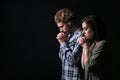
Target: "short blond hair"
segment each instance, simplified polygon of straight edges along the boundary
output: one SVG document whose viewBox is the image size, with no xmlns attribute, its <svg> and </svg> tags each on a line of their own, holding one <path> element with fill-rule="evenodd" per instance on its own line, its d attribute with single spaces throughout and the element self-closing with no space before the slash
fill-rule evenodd
<svg viewBox="0 0 120 80">
<path fill-rule="evenodd" d="M 60 10 L 55 14 L 54 19 L 56 23 L 61 22 L 65 23 L 71 21 L 75 21 L 76 19 L 76 17 L 74 13 L 72 13 L 74 12 L 69 9 L 65 8 Z"/>
</svg>

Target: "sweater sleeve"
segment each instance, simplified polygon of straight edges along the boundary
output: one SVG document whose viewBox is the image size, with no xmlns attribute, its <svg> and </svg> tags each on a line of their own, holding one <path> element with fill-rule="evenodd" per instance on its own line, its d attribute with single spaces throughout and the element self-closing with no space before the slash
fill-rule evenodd
<svg viewBox="0 0 120 80">
<path fill-rule="evenodd" d="M 107 53 L 106 41 L 102 41 L 100 42 L 99 42 L 95 48 L 90 52 L 90 57 L 85 66 L 86 67 L 87 67 L 89 71 L 96 71 L 101 70 L 106 67 L 105 64 L 107 64 L 107 60 L 105 60 L 109 57 L 107 55 L 108 51 Z"/>
</svg>

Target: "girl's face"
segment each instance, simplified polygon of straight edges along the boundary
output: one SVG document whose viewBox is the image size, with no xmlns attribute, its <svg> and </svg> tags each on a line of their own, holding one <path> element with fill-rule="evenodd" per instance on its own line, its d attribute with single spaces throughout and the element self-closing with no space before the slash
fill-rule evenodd
<svg viewBox="0 0 120 80">
<path fill-rule="evenodd" d="M 85 23 L 87 22 L 84 22 L 82 23 L 83 35 L 86 39 L 86 40 L 90 40 L 93 39 L 94 35 L 94 31 L 93 30 L 90 26 L 87 26 L 89 25 Z"/>
</svg>

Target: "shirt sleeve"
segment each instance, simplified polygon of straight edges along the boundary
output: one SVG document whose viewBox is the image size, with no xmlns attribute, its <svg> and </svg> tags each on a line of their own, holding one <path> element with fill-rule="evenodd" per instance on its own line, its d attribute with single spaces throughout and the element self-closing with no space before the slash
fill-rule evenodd
<svg viewBox="0 0 120 80">
<path fill-rule="evenodd" d="M 73 64 L 74 62 L 74 58 L 76 54 L 77 56 L 77 54 L 80 50 L 80 46 L 78 40 L 78 38 L 77 39 L 72 41 L 70 44 L 70 45 L 66 43 L 65 42 L 60 45 L 60 49 L 59 54 L 60 59 L 63 60 L 65 59 L 68 63 Z M 81 36 L 77 36 L 79 37 Z"/>
</svg>

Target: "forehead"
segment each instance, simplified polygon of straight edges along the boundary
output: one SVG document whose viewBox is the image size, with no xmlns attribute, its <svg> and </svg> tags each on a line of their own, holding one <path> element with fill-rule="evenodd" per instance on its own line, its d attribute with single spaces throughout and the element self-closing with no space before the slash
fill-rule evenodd
<svg viewBox="0 0 120 80">
<path fill-rule="evenodd" d="M 59 27 L 63 26 L 65 24 L 62 22 L 58 22 L 57 25 Z"/>
<path fill-rule="evenodd" d="M 88 27 L 86 23 L 87 22 L 83 22 L 82 24 L 82 28 Z"/>
</svg>

